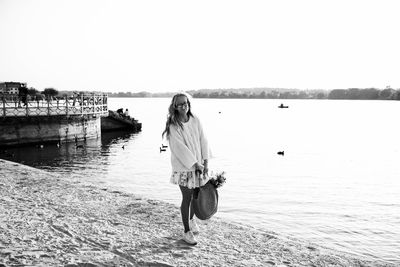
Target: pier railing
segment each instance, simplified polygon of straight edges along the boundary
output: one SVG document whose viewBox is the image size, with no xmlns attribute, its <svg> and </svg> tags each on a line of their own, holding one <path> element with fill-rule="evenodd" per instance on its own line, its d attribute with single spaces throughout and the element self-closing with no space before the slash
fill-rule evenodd
<svg viewBox="0 0 400 267">
<path fill-rule="evenodd" d="M 17 96 L 0 94 L 0 117 L 13 117 L 36 116 L 61 116 L 84 115 L 94 115 L 107 116 L 108 114 L 107 98 L 108 98 L 107 94 L 83 94 L 71 96 L 55 97 L 57 98 L 49 97 L 46 99 L 39 97 L 32 97 L 22 98 Z"/>
</svg>

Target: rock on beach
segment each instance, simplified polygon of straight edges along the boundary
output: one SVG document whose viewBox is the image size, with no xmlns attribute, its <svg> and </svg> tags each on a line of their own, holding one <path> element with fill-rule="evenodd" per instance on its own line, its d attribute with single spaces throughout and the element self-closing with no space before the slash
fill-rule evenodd
<svg viewBox="0 0 400 267">
<path fill-rule="evenodd" d="M 264 231 L 222 220 L 216 216 L 209 220 L 199 222 L 201 232 L 197 238 L 199 243 L 195 246 L 190 246 L 181 241 L 182 229 L 179 207 L 164 202 L 143 198 L 127 193 L 106 188 L 101 188 L 75 180 L 68 180 L 59 175 L 12 162 L 0 160 L 0 266 L 125 266 L 389 266 L 381 263 L 365 261 L 352 256 L 303 242 L 282 237 L 275 233 Z"/>
</svg>

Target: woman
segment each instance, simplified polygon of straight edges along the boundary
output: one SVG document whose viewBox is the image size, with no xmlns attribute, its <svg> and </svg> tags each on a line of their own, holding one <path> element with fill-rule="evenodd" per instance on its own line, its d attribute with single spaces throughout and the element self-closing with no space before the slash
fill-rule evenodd
<svg viewBox="0 0 400 267">
<path fill-rule="evenodd" d="M 170 106 L 165 129 L 162 136 L 166 135 L 169 142 L 171 153 L 172 174 L 170 179 L 171 183 L 179 185 L 182 195 L 181 212 L 184 229 L 183 240 L 189 244 L 196 246 L 197 242 L 193 234 L 197 234 L 199 229 L 194 219 L 194 213 L 192 201 L 193 193 L 195 188 L 202 186 L 209 180 L 208 175 L 208 160 L 210 155 L 207 140 L 205 136 L 200 122 L 198 118 L 192 114 L 190 101 L 187 95 L 181 93 L 173 96 Z M 196 176 L 196 172 L 202 174 Z"/>
</svg>

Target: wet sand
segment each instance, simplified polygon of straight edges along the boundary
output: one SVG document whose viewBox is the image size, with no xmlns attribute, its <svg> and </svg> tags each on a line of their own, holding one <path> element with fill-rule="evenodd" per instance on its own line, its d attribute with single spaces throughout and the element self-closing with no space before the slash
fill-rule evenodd
<svg viewBox="0 0 400 267">
<path fill-rule="evenodd" d="M 195 246 L 188 245 L 181 240 L 182 230 L 179 208 L 171 204 L 144 198 L 108 188 L 99 188 L 92 185 L 85 184 L 78 180 L 65 180 L 62 176 L 0 159 L 0 266 L 165 266 L 391 266 L 376 262 L 370 262 L 301 241 L 285 238 L 275 233 L 263 231 L 223 221 L 216 216 L 209 220 L 199 222 L 200 233 L 197 237 L 199 243 Z"/>
</svg>

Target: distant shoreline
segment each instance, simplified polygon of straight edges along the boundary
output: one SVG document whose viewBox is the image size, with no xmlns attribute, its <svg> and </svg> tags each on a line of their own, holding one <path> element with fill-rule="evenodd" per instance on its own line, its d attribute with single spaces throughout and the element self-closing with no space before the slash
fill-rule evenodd
<svg viewBox="0 0 400 267">
<path fill-rule="evenodd" d="M 255 88 L 251 89 L 221 89 L 213 90 L 209 89 L 199 90 L 192 90 L 186 91 L 195 98 L 230 99 L 278 99 L 282 100 L 287 99 L 316 99 L 320 100 L 324 99 L 335 100 L 400 100 L 400 89 L 394 90 L 396 89 L 387 88 L 382 90 L 373 88 L 360 89 L 356 88 L 346 89 L 322 90 L 309 90 L 287 89 Z M 170 97 L 176 94 L 172 92 L 162 93 L 158 93 L 140 92 L 136 93 L 128 92 L 120 92 L 116 93 L 108 92 L 108 97 L 133 97 L 137 98 L 148 97 Z"/>
<path fill-rule="evenodd" d="M 0 263 L 7 265 L 12 264 L 58 266 L 62 265 L 75 266 L 87 264 L 94 266 L 122 265 L 127 266 L 313 266 L 393 266 L 393 265 L 367 261 L 342 253 L 295 240 L 289 240 L 274 233 L 237 225 L 225 222 L 216 216 L 210 220 L 200 222 L 201 233 L 198 237 L 199 244 L 194 247 L 186 245 L 181 239 L 182 229 L 178 207 L 164 202 L 138 197 L 134 195 L 108 188 L 101 188 L 86 184 L 80 180 L 66 180 L 62 176 L 5 160 L 0 160 L 0 189 L 2 193 L 0 197 L 0 254 Z"/>
</svg>

